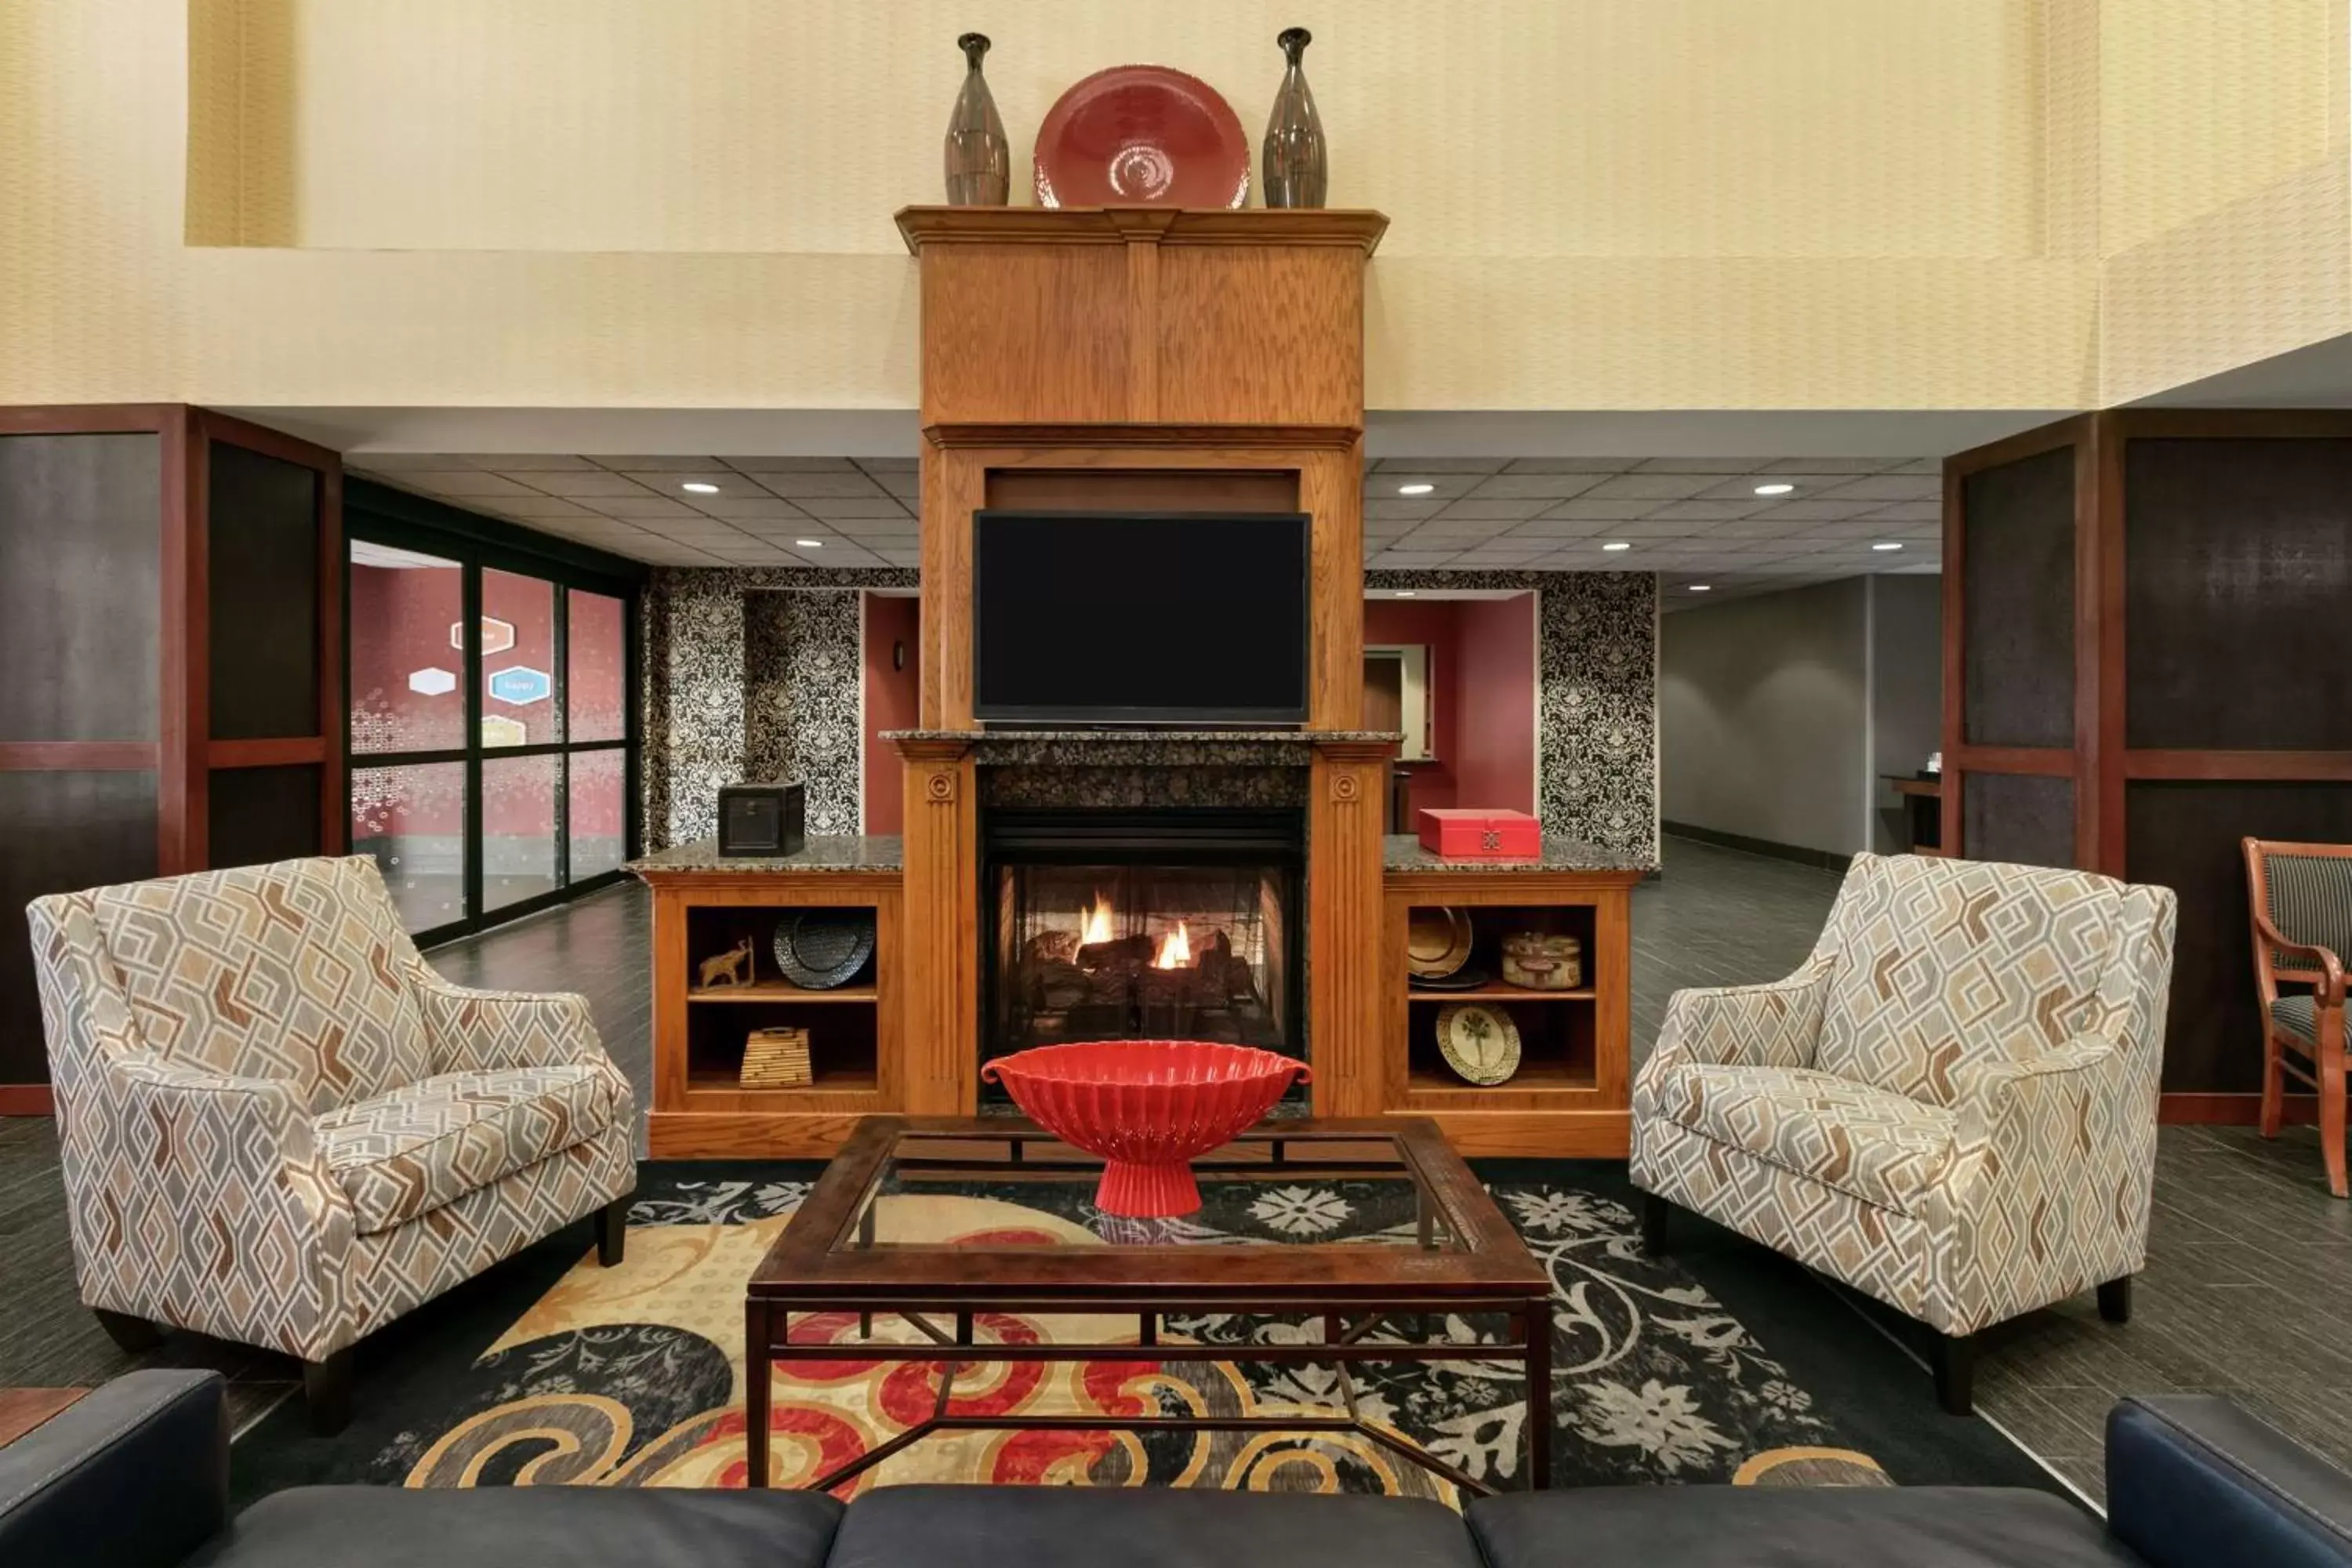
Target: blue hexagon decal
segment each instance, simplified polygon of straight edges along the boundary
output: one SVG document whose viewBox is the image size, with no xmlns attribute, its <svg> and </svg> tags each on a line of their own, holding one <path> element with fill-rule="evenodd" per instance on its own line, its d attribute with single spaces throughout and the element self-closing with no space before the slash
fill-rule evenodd
<svg viewBox="0 0 2352 1568">
<path fill-rule="evenodd" d="M 525 706 L 546 700 L 551 694 L 551 679 L 547 672 L 526 667 L 517 666 L 499 669 L 489 676 L 487 685 L 489 695 L 508 705 Z"/>
</svg>

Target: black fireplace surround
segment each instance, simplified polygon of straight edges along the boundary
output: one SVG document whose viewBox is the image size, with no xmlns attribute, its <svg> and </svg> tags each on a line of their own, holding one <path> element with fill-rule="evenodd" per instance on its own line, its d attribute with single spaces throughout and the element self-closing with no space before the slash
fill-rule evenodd
<svg viewBox="0 0 2352 1568">
<path fill-rule="evenodd" d="M 1184 807 L 1132 809 L 985 809 L 981 819 L 982 937 L 982 1060 L 1036 1046 L 1104 1039 L 1185 1038 L 1253 1046 L 1303 1059 L 1305 813 L 1297 808 Z"/>
</svg>

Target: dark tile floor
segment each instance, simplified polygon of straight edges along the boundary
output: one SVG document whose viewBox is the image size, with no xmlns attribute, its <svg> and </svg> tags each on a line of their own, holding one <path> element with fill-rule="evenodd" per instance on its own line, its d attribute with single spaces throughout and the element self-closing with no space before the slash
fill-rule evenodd
<svg viewBox="0 0 2352 1568">
<path fill-rule="evenodd" d="M 2352 1464 L 2352 1207 L 2326 1196 L 2313 1131 L 2294 1129 L 2273 1144 L 2241 1129 L 2166 1128 L 2160 1138 L 2149 1268 L 2138 1284 L 2134 1321 L 2119 1328 L 2100 1322 L 2089 1297 L 1995 1331 L 1978 1374 L 1979 1408 L 2094 1499 L 2103 1494 L 2098 1433 L 2105 1411 L 2118 1394 L 2202 1390 L 2231 1394 L 2303 1439 Z M 1774 978 L 1791 971 L 1810 949 L 1837 889 L 1835 874 L 1679 839 L 1667 840 L 1666 874 L 1634 895 L 1634 1054 L 1645 1055 L 1674 989 Z M 106 1340 L 75 1298 L 52 1123 L 40 1120 L 0 1121 L 0 1384 L 94 1384 L 134 1363 Z M 649 898 L 634 883 L 431 953 L 434 963 L 458 984 L 584 992 L 607 1045 L 646 1103 L 650 1081 Z M 256 1414 L 287 1392 L 293 1370 L 285 1358 L 176 1335 L 144 1363 L 215 1365 L 231 1376 L 239 1412 Z M 1825 1285 L 1823 1311 L 1853 1310 Z M 1919 1389 L 1923 1416 L 1932 1408 L 1924 1369 Z"/>
</svg>

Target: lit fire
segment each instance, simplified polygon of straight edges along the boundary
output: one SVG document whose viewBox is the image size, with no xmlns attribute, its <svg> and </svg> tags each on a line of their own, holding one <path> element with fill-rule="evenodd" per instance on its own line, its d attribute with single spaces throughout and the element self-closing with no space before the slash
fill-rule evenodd
<svg viewBox="0 0 2352 1568">
<path fill-rule="evenodd" d="M 1097 943 L 1108 942 L 1114 939 L 1113 909 L 1108 898 L 1097 892 L 1081 918 L 1077 942 L 1080 947 Z"/>
<path fill-rule="evenodd" d="M 1174 932 L 1163 938 L 1154 961 L 1154 967 L 1162 970 L 1171 970 L 1191 966 L 1193 960 L 1185 922 L 1180 921 Z"/>
</svg>

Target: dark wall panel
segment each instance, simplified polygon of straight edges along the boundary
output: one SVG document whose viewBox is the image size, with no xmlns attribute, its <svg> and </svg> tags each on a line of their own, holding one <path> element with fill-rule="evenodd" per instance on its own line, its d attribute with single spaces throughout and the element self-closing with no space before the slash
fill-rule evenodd
<svg viewBox="0 0 2352 1568">
<path fill-rule="evenodd" d="M 2179 914 L 2164 1085 L 2168 1090 L 2256 1091 L 2260 1089 L 2261 1035 L 2252 970 L 2249 910 L 2240 841 L 2242 837 L 2319 842 L 2352 842 L 2352 785 L 2316 784 L 2199 783 L 2140 781 L 2126 785 L 2127 853 L 2132 880 L 2170 886 L 2179 897 Z"/>
<path fill-rule="evenodd" d="M 2070 747 L 2074 742 L 2074 451 L 2064 447 L 1974 473 L 1962 480 L 1966 739 L 1972 743 L 2007 746 Z"/>
<path fill-rule="evenodd" d="M 161 438 L 152 434 L 11 436 L 0 438 L 0 741 L 146 741 L 158 735 Z"/>
<path fill-rule="evenodd" d="M 2126 735 L 2132 748 L 2352 750 L 2352 439 L 2142 439 L 2126 447 Z"/>
<path fill-rule="evenodd" d="M 315 763 L 213 771 L 209 776 L 208 858 L 214 868 L 264 863 L 320 853 L 322 839 L 320 769 Z"/>
<path fill-rule="evenodd" d="M 45 1083 L 48 1077 L 24 906 L 35 897 L 152 877 L 156 873 L 156 776 L 150 772 L 0 772 L 0 1083 Z"/>
<path fill-rule="evenodd" d="M 320 721 L 318 532 L 319 476 L 314 469 L 217 441 L 211 443 L 208 520 L 212 736 L 216 739 L 256 739 L 316 735 Z"/>
<path fill-rule="evenodd" d="M 1992 774 L 1970 772 L 1962 780 L 1963 853 L 1971 859 L 2069 868 L 2075 864 L 2074 781 L 2061 777 Z"/>
</svg>

